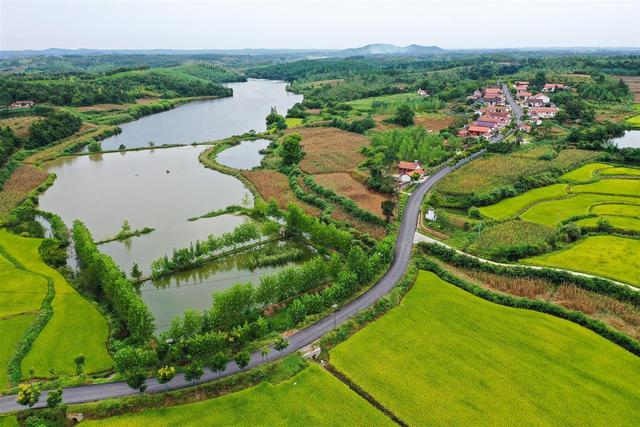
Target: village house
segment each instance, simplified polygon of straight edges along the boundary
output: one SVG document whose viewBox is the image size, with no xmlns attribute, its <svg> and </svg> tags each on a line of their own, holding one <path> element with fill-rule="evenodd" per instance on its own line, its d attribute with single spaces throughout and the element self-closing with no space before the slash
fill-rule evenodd
<svg viewBox="0 0 640 427">
<path fill-rule="evenodd" d="M 562 90 L 566 90 L 567 87 L 563 84 L 546 83 L 542 89 L 543 92 L 555 92 L 556 90 L 560 91 Z"/>
<path fill-rule="evenodd" d="M 526 85 L 516 85 L 515 87 L 516 91 L 526 91 L 528 88 L 528 86 Z"/>
<path fill-rule="evenodd" d="M 531 130 L 531 126 L 527 124 L 523 123 L 518 126 L 518 130 L 528 133 L 530 133 Z"/>
<path fill-rule="evenodd" d="M 424 89 L 420 88 L 417 90 L 417 94 L 424 97 L 429 96 L 428 92 Z"/>
<path fill-rule="evenodd" d="M 488 137 L 491 135 L 492 131 L 490 127 L 486 126 L 481 126 L 473 125 L 473 124 L 468 127 L 467 131 L 469 136 L 475 136 L 480 137 L 478 136 Z"/>
<path fill-rule="evenodd" d="M 517 86 L 527 86 L 529 85 L 529 81 L 516 81 L 515 84 Z"/>
<path fill-rule="evenodd" d="M 406 175 L 410 176 L 416 173 L 423 175 L 425 172 L 417 160 L 413 162 L 403 161 L 399 161 L 398 171 L 399 169 L 399 175 Z"/>
<path fill-rule="evenodd" d="M 30 108 L 34 106 L 35 105 L 34 101 L 28 100 L 22 100 L 20 101 L 16 101 L 10 104 L 9 108 L 15 109 L 22 108 Z"/>
<path fill-rule="evenodd" d="M 525 100 L 531 97 L 533 95 L 529 92 L 523 91 L 521 91 L 516 94 L 516 97 L 521 100 Z"/>
<path fill-rule="evenodd" d="M 550 99 L 548 96 L 541 93 L 539 93 L 535 95 L 530 98 L 533 98 L 542 100 L 544 104 L 546 104 L 550 103 Z"/>
<path fill-rule="evenodd" d="M 544 101 L 541 99 L 533 97 L 529 97 L 525 102 L 525 105 L 528 107 L 541 107 L 544 105 Z"/>
<path fill-rule="evenodd" d="M 557 107 L 535 107 L 529 109 L 529 116 L 533 119 L 543 119 L 554 118 L 559 110 Z"/>
<path fill-rule="evenodd" d="M 482 98 L 482 92 L 479 90 L 475 90 L 473 93 L 472 97 L 475 99 L 479 99 Z"/>
</svg>

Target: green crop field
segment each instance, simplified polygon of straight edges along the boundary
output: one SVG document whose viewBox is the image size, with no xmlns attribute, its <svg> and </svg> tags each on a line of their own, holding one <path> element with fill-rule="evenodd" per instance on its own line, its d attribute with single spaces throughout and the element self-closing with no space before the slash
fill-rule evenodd
<svg viewBox="0 0 640 427">
<path fill-rule="evenodd" d="M 544 225 L 518 220 L 512 220 L 498 223 L 484 229 L 478 236 L 466 249 L 469 252 L 484 257 L 493 259 L 502 257 L 511 250 L 525 245 L 529 246 L 549 248 L 546 244 L 557 234 L 555 229 Z"/>
<path fill-rule="evenodd" d="M 8 384 L 7 366 L 15 351 L 16 345 L 21 336 L 35 318 L 35 314 L 25 314 L 23 315 L 18 315 L 6 318 L 0 319 L 0 336 L 2 339 L 2 344 L 0 347 L 0 389 L 4 389 Z"/>
<path fill-rule="evenodd" d="M 611 168 L 603 169 L 598 172 L 599 174 L 604 176 L 608 175 L 623 176 L 627 175 L 630 176 L 640 176 L 640 169 L 636 168 L 624 167 L 613 167 Z"/>
<path fill-rule="evenodd" d="M 421 97 L 415 93 L 401 93 L 399 94 L 385 95 L 373 97 L 365 98 L 347 102 L 347 104 L 352 106 L 356 110 L 363 111 L 370 110 L 374 102 L 387 104 L 392 105 L 398 105 L 404 103 L 408 101 L 421 99 Z"/>
<path fill-rule="evenodd" d="M 287 127 L 290 128 L 294 127 L 301 126 L 303 122 L 303 119 L 299 118 L 286 118 L 285 122 L 286 122 Z"/>
<path fill-rule="evenodd" d="M 640 424 L 639 398 L 640 359 L 592 332 L 573 323 L 537 312 L 506 307 L 487 302 L 443 281 L 432 273 L 421 272 L 415 285 L 400 306 L 365 328 L 331 351 L 331 363 L 409 425 L 603 425 L 636 425 Z"/>
<path fill-rule="evenodd" d="M 577 226 L 590 227 L 597 227 L 599 219 L 601 218 L 605 219 L 609 222 L 611 226 L 624 230 L 633 231 L 640 231 L 640 219 L 636 218 L 632 218 L 624 216 L 610 215 L 604 215 L 597 217 L 587 218 L 580 220 L 576 221 Z"/>
<path fill-rule="evenodd" d="M 640 205 L 640 198 L 617 196 L 594 194 L 580 194 L 573 197 L 543 202 L 537 204 L 528 209 L 519 216 L 523 219 L 529 221 L 552 226 L 556 225 L 563 220 L 576 216 L 589 214 L 591 206 L 602 204 L 633 204 Z"/>
<path fill-rule="evenodd" d="M 602 163 L 591 163 L 580 167 L 561 176 L 560 179 L 565 181 L 574 182 L 583 182 L 590 181 L 596 178 L 595 172 L 607 168 L 611 168 L 611 165 L 606 164 Z"/>
<path fill-rule="evenodd" d="M 535 265 L 560 268 L 602 276 L 640 287 L 640 240 L 614 236 L 590 236 L 580 241 L 567 249 L 543 255 L 522 260 L 523 263 Z"/>
<path fill-rule="evenodd" d="M 0 291 L 4 292 L 0 300 L 0 318 L 12 315 L 28 312 L 33 312 L 39 310 L 43 299 L 47 291 L 47 281 L 42 277 L 27 271 L 21 270 L 17 268 L 3 257 L 0 255 Z"/>
<path fill-rule="evenodd" d="M 567 184 L 555 184 L 550 186 L 534 189 L 515 197 L 505 199 L 493 205 L 480 208 L 480 213 L 484 216 L 495 219 L 506 219 L 515 216 L 525 208 L 543 200 L 559 198 L 567 196 Z"/>
<path fill-rule="evenodd" d="M 602 205 L 597 205 L 592 208 L 592 212 L 596 214 L 603 215 L 618 215 L 632 217 L 636 217 L 640 218 L 640 205 L 616 204 L 600 204 Z"/>
<path fill-rule="evenodd" d="M 537 158 L 549 151 L 547 147 L 533 147 L 509 154 L 494 154 L 488 155 L 469 163 L 442 179 L 436 186 L 436 191 L 446 195 L 452 195 L 457 197 L 471 195 L 484 192 L 500 186 L 511 185 L 520 178 L 529 176 L 549 171 L 569 169 L 573 166 L 597 157 L 599 153 L 591 151 L 571 149 L 563 150 L 552 160 L 541 160 Z"/>
<path fill-rule="evenodd" d="M 36 340 L 21 365 L 23 374 L 27 373 L 29 369 L 33 368 L 37 377 L 50 377 L 49 369 L 53 368 L 57 374 L 68 373 L 75 373 L 75 366 L 73 359 L 78 355 L 82 354 L 86 357 L 85 372 L 89 373 L 110 370 L 112 363 L 106 346 L 109 330 L 107 321 L 92 304 L 81 296 L 64 278 L 60 273 L 45 264 L 38 253 L 38 248 L 42 240 L 38 239 L 19 237 L 0 229 L 0 247 L 33 274 L 50 278 L 54 282 L 55 296 L 52 303 L 54 314 Z M 42 301 L 44 293 L 37 296 Z"/>
<path fill-rule="evenodd" d="M 267 425 L 278 426 L 338 426 L 353 425 L 380 426 L 395 425 L 392 421 L 366 401 L 317 365 L 312 365 L 291 379 L 276 385 L 265 382 L 255 387 L 217 398 L 181 406 L 145 410 L 139 413 L 124 415 L 97 421 L 90 421 L 82 424 L 88 426 L 191 426 L 214 425 L 245 426 Z"/>
<path fill-rule="evenodd" d="M 590 193 L 607 194 L 629 196 L 640 196 L 640 180 L 634 179 L 604 179 L 593 183 L 580 185 L 575 185 L 571 187 L 570 192 L 575 193 Z"/>
</svg>

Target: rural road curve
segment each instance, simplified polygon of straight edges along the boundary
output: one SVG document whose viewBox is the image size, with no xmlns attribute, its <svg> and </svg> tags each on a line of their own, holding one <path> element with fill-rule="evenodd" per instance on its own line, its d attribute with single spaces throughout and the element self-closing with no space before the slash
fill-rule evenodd
<svg viewBox="0 0 640 427">
<path fill-rule="evenodd" d="M 371 306 L 392 290 L 405 273 L 410 260 L 420 207 L 424 196 L 438 181 L 452 171 L 483 154 L 484 149 L 453 165 L 442 168 L 417 186 L 411 194 L 404 209 L 404 213 L 394 250 L 394 258 L 390 268 L 376 284 L 358 298 L 315 323 L 288 336 L 289 345 L 282 355 L 271 347 L 267 360 L 271 361 L 299 350 L 315 341 L 332 330 L 335 324 L 340 324 Z M 65 388 L 63 395 L 65 404 L 80 403 L 124 396 L 137 393 L 124 382 L 97 384 Z M 147 379 L 147 391 L 152 393 L 189 387 L 193 384 L 185 380 L 183 374 L 178 374 L 167 386 L 159 384 L 155 378 Z M 0 396 L 0 414 L 23 409 L 25 408 L 17 404 L 15 395 Z M 260 353 L 252 353 L 248 369 L 265 363 Z M 230 362 L 226 370 L 221 373 L 222 378 L 241 371 L 234 362 Z M 197 385 L 217 379 L 218 375 L 207 369 Z M 47 391 L 43 391 L 39 402 L 35 407 L 42 407 L 46 405 Z"/>
</svg>

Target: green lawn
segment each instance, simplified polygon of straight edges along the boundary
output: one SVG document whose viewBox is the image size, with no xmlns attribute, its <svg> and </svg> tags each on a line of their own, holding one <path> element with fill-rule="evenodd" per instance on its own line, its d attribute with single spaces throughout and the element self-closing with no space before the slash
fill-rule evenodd
<svg viewBox="0 0 640 427">
<path fill-rule="evenodd" d="M 37 377 L 48 377 L 50 367 L 58 374 L 64 373 L 75 374 L 75 365 L 73 359 L 78 355 L 82 354 L 86 357 L 85 372 L 90 373 L 111 369 L 112 362 L 106 347 L 109 330 L 108 323 L 92 303 L 82 297 L 64 278 L 60 273 L 45 264 L 38 253 L 38 248 L 42 240 L 38 239 L 19 237 L 0 229 L 0 247 L 32 273 L 43 275 L 53 280 L 56 294 L 52 303 L 54 314 L 36 340 L 21 365 L 23 375 L 32 367 L 35 371 Z"/>
<path fill-rule="evenodd" d="M 40 309 L 43 300 L 47 292 L 47 281 L 43 277 L 30 272 L 18 269 L 4 257 L 0 256 L 0 289 L 3 293 L 0 299 L 0 318 L 17 314 L 36 311 Z"/>
<path fill-rule="evenodd" d="M 579 194 L 575 196 L 562 199 L 554 200 L 538 203 L 525 211 L 519 216 L 524 220 L 552 226 L 556 225 L 563 220 L 576 216 L 589 214 L 591 206 L 602 204 L 627 204 L 640 205 L 640 198 L 608 195 L 592 194 Z"/>
<path fill-rule="evenodd" d="M 415 285 L 400 306 L 365 328 L 331 351 L 331 362 L 385 406 L 410 425 L 639 425 L 640 377 L 640 359 L 600 336 L 573 323 L 537 312 L 506 307 L 487 302 L 443 281 L 432 273 L 421 272 Z"/>
<path fill-rule="evenodd" d="M 624 216 L 608 215 L 601 215 L 603 216 L 581 219 L 583 220 L 576 221 L 576 224 L 580 226 L 591 227 L 597 227 L 599 219 L 602 218 L 606 219 L 613 227 L 625 230 L 634 231 L 640 231 L 640 219 L 636 218 L 632 218 Z"/>
<path fill-rule="evenodd" d="M 372 104 L 375 102 L 385 103 L 391 105 L 398 105 L 410 100 L 417 100 L 422 99 L 420 96 L 413 92 L 411 93 L 402 93 L 398 94 L 386 95 L 379 96 L 360 99 L 347 102 L 347 104 L 352 106 L 356 110 L 363 111 L 372 109 Z"/>
<path fill-rule="evenodd" d="M 303 122 L 303 119 L 299 118 L 286 118 L 286 120 L 285 121 L 288 128 L 294 127 L 301 126 Z"/>
<path fill-rule="evenodd" d="M 264 382 L 255 387 L 217 398 L 187 405 L 146 410 L 139 413 L 124 415 L 97 421 L 89 421 L 82 424 L 88 426 L 194 426 L 212 425 L 241 426 L 388 426 L 395 425 L 392 421 L 362 398 L 317 365 L 312 365 L 291 379 L 276 385 Z"/>
<path fill-rule="evenodd" d="M 544 200 L 552 199 L 567 196 L 566 190 L 568 186 L 567 184 L 555 184 L 550 186 L 534 189 L 512 198 L 505 199 L 493 205 L 480 208 L 480 213 L 484 216 L 495 219 L 506 219 L 516 215 L 527 207 Z"/>
<path fill-rule="evenodd" d="M 561 176 L 560 179 L 565 181 L 574 182 L 584 182 L 593 180 L 595 177 L 595 172 L 600 169 L 611 168 L 611 165 L 606 164 L 602 163 L 591 163 L 580 167 Z"/>
<path fill-rule="evenodd" d="M 611 176 L 611 175 L 622 176 L 626 175 L 633 176 L 640 176 L 640 169 L 636 168 L 624 167 L 612 167 L 614 168 L 609 168 L 601 170 L 597 173 L 604 176 L 608 175 Z"/>
<path fill-rule="evenodd" d="M 14 316 L 8 318 L 0 319 L 0 336 L 2 339 L 2 344 L 0 347 L 0 390 L 8 386 L 8 363 L 13 356 L 15 351 L 16 345 L 21 336 L 35 318 L 35 314 L 26 314 Z"/>
<path fill-rule="evenodd" d="M 544 266 L 560 268 L 597 275 L 617 280 L 640 287 L 640 240 L 636 239 L 612 236 L 590 236 L 564 250 L 521 260 L 523 263 Z"/>
<path fill-rule="evenodd" d="M 591 193 L 606 194 L 630 196 L 640 196 L 640 180 L 632 179 L 605 179 L 590 184 L 576 185 L 572 186 L 570 190 L 571 193 Z"/>
</svg>

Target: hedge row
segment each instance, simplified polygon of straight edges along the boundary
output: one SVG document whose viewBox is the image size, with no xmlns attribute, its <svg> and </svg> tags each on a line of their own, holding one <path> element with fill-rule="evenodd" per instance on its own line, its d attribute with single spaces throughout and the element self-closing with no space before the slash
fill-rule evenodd
<svg viewBox="0 0 640 427">
<path fill-rule="evenodd" d="M 289 184 L 295 196 L 300 200 L 310 205 L 317 207 L 325 213 L 329 214 L 333 209 L 332 205 L 322 198 L 306 192 L 304 190 L 300 185 L 297 179 L 303 175 L 300 170 L 294 167 L 289 174 L 288 177 Z"/>
<path fill-rule="evenodd" d="M 134 342 L 142 343 L 146 342 L 154 335 L 154 321 L 151 313 L 140 297 L 135 291 L 133 285 L 110 257 L 100 252 L 97 248 L 87 227 L 77 219 L 73 224 L 73 237 L 80 267 L 94 277 L 104 298 L 116 315 L 126 326 Z"/>
<path fill-rule="evenodd" d="M 417 246 L 423 253 L 433 256 L 457 267 L 468 268 L 505 276 L 534 278 L 545 280 L 557 285 L 568 283 L 589 291 L 610 297 L 633 305 L 640 308 L 640 293 L 628 287 L 619 285 L 607 279 L 576 275 L 568 272 L 545 268 L 533 268 L 525 266 L 504 266 L 481 261 L 474 257 L 460 253 L 454 250 L 435 243 L 420 242 Z"/>
<path fill-rule="evenodd" d="M 504 294 L 495 293 L 479 286 L 465 281 L 453 275 L 431 260 L 424 258 L 420 258 L 417 262 L 420 269 L 430 271 L 434 273 L 444 280 L 474 295 L 489 301 L 502 305 L 516 308 L 529 309 L 548 314 L 574 322 L 595 332 L 605 338 L 619 345 L 634 354 L 640 356 L 640 343 L 624 334 L 608 326 L 602 322 L 594 319 L 579 311 L 568 310 L 560 306 L 545 301 L 516 297 Z"/>
</svg>

